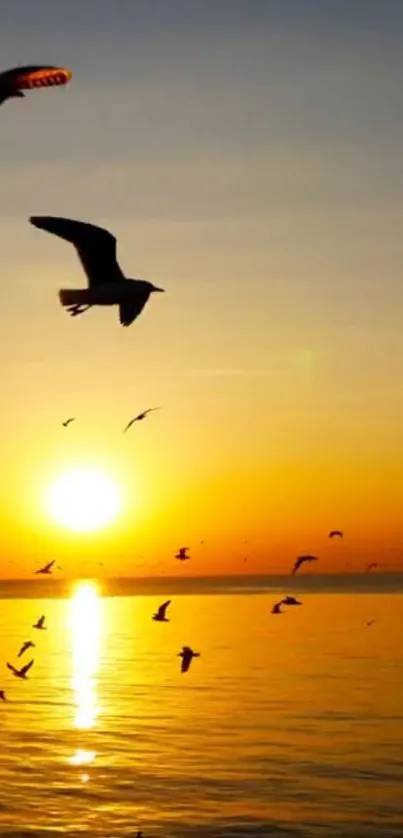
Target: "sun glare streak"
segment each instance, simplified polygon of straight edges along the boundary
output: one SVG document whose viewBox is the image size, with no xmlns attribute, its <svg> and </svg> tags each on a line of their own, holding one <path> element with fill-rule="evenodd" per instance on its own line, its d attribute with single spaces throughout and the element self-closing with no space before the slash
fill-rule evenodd
<svg viewBox="0 0 403 838">
<path fill-rule="evenodd" d="M 95 726 L 98 712 L 96 686 L 96 676 L 99 665 L 102 627 L 101 600 L 96 585 L 92 583 L 82 583 L 77 589 L 70 603 L 70 623 L 72 635 L 73 657 L 73 669 L 72 684 L 75 696 L 76 712 L 74 724 L 77 729 L 86 730 Z M 75 755 L 78 759 L 88 752 L 81 751 Z M 81 764 L 85 762 L 81 757 Z"/>
<path fill-rule="evenodd" d="M 69 760 L 70 764 L 76 766 L 88 765 L 95 761 L 95 752 L 82 749 L 77 749 L 73 756 Z"/>
</svg>

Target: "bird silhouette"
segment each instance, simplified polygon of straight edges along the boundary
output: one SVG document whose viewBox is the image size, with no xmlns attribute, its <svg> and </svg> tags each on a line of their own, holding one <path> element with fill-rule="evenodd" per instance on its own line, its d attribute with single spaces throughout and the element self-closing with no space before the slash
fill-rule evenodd
<svg viewBox="0 0 403 838">
<path fill-rule="evenodd" d="M 317 561 L 317 557 L 310 555 L 302 555 L 297 558 L 294 564 L 292 571 L 292 575 L 294 575 L 302 564 L 310 562 Z"/>
<path fill-rule="evenodd" d="M 0 700 L 4 701 L 5 702 L 7 700 L 6 697 L 4 690 L 0 690 Z"/>
<path fill-rule="evenodd" d="M 24 89 L 29 89 L 52 86 L 58 86 L 62 84 L 66 84 L 71 78 L 71 72 L 65 68 L 60 68 L 49 65 L 30 65 L 16 67 L 0 73 L 0 105 L 10 98 L 23 98 L 25 94 L 21 91 Z"/>
<path fill-rule="evenodd" d="M 62 425 L 66 428 L 68 427 L 70 423 L 74 422 L 76 419 L 76 417 L 71 417 L 66 420 L 62 422 Z"/>
<path fill-rule="evenodd" d="M 279 601 L 274 604 L 271 610 L 271 613 L 274 614 L 281 614 L 282 612 L 281 608 L 282 608 L 283 601 Z"/>
<path fill-rule="evenodd" d="M 329 532 L 328 538 L 331 539 L 335 537 L 338 537 L 343 538 L 343 532 L 339 530 L 333 530 Z"/>
<path fill-rule="evenodd" d="M 367 567 L 367 572 L 369 572 L 373 569 L 379 566 L 377 562 L 371 562 Z"/>
<path fill-rule="evenodd" d="M 175 558 L 181 561 L 189 560 L 190 558 L 187 554 L 188 549 L 189 551 L 189 547 L 180 547 L 177 554 L 175 554 Z"/>
<path fill-rule="evenodd" d="M 18 658 L 22 656 L 28 649 L 32 647 L 32 648 L 36 647 L 34 643 L 30 641 L 27 641 L 22 644 L 17 656 Z"/>
<path fill-rule="evenodd" d="M 45 616 L 43 615 L 38 619 L 37 623 L 33 625 L 33 628 L 40 630 L 46 630 L 46 626 L 44 624 L 45 620 Z"/>
<path fill-rule="evenodd" d="M 7 662 L 7 668 L 12 672 L 14 676 L 23 679 L 27 679 L 27 673 L 31 668 L 34 662 L 33 658 L 32 660 L 19 670 L 14 667 L 13 665 Z"/>
<path fill-rule="evenodd" d="M 181 673 L 186 673 L 188 670 L 192 661 L 193 657 L 199 657 L 200 653 L 194 652 L 191 648 L 187 646 L 183 646 L 181 652 L 177 655 L 182 658 L 181 669 Z"/>
<path fill-rule="evenodd" d="M 37 574 L 50 575 L 54 564 L 55 564 L 55 560 L 52 560 L 52 561 L 36 571 L 35 570 L 35 574 Z"/>
<path fill-rule="evenodd" d="M 161 408 L 155 407 L 156 408 L 151 408 L 144 411 L 133 418 L 133 420 L 132 418 L 124 429 L 123 433 L 127 432 L 132 425 L 136 422 L 138 421 L 142 421 L 149 413 L 156 410 Z"/>
<path fill-rule="evenodd" d="M 365 624 L 368 626 L 369 626 L 373 625 L 376 621 L 376 619 L 373 619 L 369 621 Z"/>
<path fill-rule="evenodd" d="M 109 231 L 88 223 L 64 218 L 48 216 L 32 216 L 29 221 L 38 228 L 58 236 L 74 245 L 88 280 L 88 289 L 60 289 L 59 294 L 60 302 L 72 316 L 76 316 L 95 306 L 119 305 L 119 319 L 122 326 L 129 326 L 142 311 L 152 292 L 162 292 L 163 290 L 146 281 L 126 278 L 123 274 L 116 259 L 116 238 Z"/>
<path fill-rule="evenodd" d="M 282 600 L 282 605 L 292 606 L 296 606 L 304 604 L 293 596 L 289 595 L 288 595 Z"/>
<path fill-rule="evenodd" d="M 159 607 L 153 616 L 152 620 L 162 622 L 167 622 L 169 621 L 167 617 L 166 616 L 166 611 L 172 600 L 168 600 L 161 605 Z"/>
</svg>

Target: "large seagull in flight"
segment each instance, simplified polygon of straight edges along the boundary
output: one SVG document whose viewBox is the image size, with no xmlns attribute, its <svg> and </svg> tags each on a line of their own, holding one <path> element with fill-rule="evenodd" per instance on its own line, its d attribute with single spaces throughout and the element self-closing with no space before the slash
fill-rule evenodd
<svg viewBox="0 0 403 838">
<path fill-rule="evenodd" d="M 124 326 L 129 326 L 140 315 L 152 292 L 160 292 L 164 290 L 144 280 L 125 278 L 116 259 L 116 237 L 108 231 L 91 224 L 66 218 L 47 216 L 32 216 L 29 221 L 38 228 L 53 234 L 73 244 L 76 250 L 88 280 L 88 289 L 60 289 L 59 294 L 60 302 L 72 316 L 77 316 L 94 306 L 119 306 L 119 322 Z"/>
</svg>

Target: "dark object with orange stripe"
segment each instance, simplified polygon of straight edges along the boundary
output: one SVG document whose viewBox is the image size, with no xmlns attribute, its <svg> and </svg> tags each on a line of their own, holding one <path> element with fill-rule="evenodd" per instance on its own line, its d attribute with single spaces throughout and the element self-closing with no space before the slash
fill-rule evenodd
<svg viewBox="0 0 403 838">
<path fill-rule="evenodd" d="M 24 97 L 25 94 L 22 91 L 36 88 L 65 85 L 70 81 L 72 74 L 68 69 L 60 67 L 36 65 L 28 65 L 30 66 L 15 67 L 0 74 L 0 105 L 9 98 Z"/>
</svg>

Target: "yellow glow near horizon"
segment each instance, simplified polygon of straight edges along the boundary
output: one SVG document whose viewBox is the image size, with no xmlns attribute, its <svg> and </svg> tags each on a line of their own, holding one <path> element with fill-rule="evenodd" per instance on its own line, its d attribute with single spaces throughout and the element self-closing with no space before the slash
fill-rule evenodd
<svg viewBox="0 0 403 838">
<path fill-rule="evenodd" d="M 98 669 L 100 652 L 102 627 L 101 616 L 101 600 L 96 585 L 92 583 L 81 583 L 77 589 L 70 603 L 70 623 L 72 635 L 73 651 L 73 671 L 72 684 L 74 691 L 77 710 L 74 722 L 76 728 L 84 730 L 94 727 L 98 711 L 95 678 Z"/>
<path fill-rule="evenodd" d="M 71 530 L 81 532 L 97 530 L 106 526 L 116 519 L 121 507 L 121 498 L 119 489 L 113 478 L 99 470 L 87 467 L 77 467 L 65 472 L 54 481 L 49 487 L 46 500 L 47 508 L 53 518 L 61 525 Z"/>
</svg>

